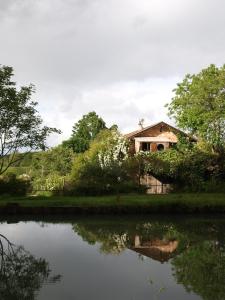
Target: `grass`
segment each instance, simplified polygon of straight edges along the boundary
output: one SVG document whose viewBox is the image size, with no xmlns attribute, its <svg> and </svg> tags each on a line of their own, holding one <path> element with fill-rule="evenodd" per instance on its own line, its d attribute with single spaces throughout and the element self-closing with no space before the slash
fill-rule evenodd
<svg viewBox="0 0 225 300">
<path fill-rule="evenodd" d="M 225 212 L 225 193 L 184 193 L 182 194 L 152 195 L 122 195 L 118 198 L 117 196 L 82 197 L 56 196 L 28 196 L 24 197 L 12 196 L 0 196 L 0 206 L 8 205 L 13 203 L 17 203 L 21 206 L 30 207 L 106 207 L 124 206 L 143 207 L 161 208 L 168 207 L 174 207 L 179 206 L 180 208 L 189 209 L 217 207 L 217 208 L 221 207 Z"/>
</svg>

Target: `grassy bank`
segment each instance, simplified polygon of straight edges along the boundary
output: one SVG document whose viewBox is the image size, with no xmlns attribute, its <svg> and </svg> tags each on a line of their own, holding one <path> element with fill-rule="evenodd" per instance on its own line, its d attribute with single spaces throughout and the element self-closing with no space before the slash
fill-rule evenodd
<svg viewBox="0 0 225 300">
<path fill-rule="evenodd" d="M 148 211 L 158 211 L 158 212 L 166 210 L 171 211 L 176 210 L 189 212 L 193 210 L 208 210 L 212 209 L 212 211 L 220 209 L 225 212 L 225 194 L 218 194 L 188 193 L 184 193 L 182 194 L 152 195 L 129 195 L 113 196 L 91 197 L 75 197 L 53 196 L 49 197 L 45 196 L 16 197 L 2 196 L 0 198 L 0 208 L 17 204 L 22 207 L 65 207 L 90 208 L 114 208 L 114 210 L 117 208 L 129 207 L 136 208 L 148 208 Z"/>
</svg>

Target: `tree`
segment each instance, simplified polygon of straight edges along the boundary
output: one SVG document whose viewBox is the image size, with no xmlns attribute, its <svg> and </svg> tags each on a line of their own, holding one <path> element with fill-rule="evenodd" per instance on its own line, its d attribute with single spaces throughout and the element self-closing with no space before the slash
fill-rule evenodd
<svg viewBox="0 0 225 300">
<path fill-rule="evenodd" d="M 199 74 L 194 75 L 187 74 L 182 82 L 177 84 L 177 88 L 175 90 L 175 95 L 169 105 L 167 105 L 169 109 L 169 115 L 174 118 L 178 126 L 183 129 L 188 131 L 192 134 L 196 135 L 211 145 L 212 148 L 215 152 L 220 153 L 224 151 L 225 145 L 225 65 L 219 68 L 214 65 L 211 65 L 207 68 L 202 70 Z"/>
<path fill-rule="evenodd" d="M 31 165 L 31 173 L 33 176 L 40 177 L 44 177 L 50 174 L 51 173 L 56 173 L 61 176 L 66 176 L 71 170 L 73 159 L 74 154 L 72 150 L 64 147 L 61 146 L 63 145 L 59 145 L 59 146 L 51 148 L 46 151 L 40 152 L 35 153 L 32 158 Z"/>
<path fill-rule="evenodd" d="M 63 145 L 67 147 L 72 148 L 74 152 L 78 153 L 82 153 L 89 149 L 90 143 L 93 139 L 94 140 L 97 135 L 101 130 L 106 128 L 106 125 L 102 118 L 100 117 L 93 111 L 84 116 L 73 126 L 72 135 L 70 139 L 66 141 L 63 142 Z"/>
<path fill-rule="evenodd" d="M 23 86 L 19 89 L 16 88 L 16 83 L 12 81 L 13 71 L 13 67 L 4 66 L 0 67 L 0 174 L 4 173 L 9 167 L 17 161 L 23 158 L 25 153 L 32 151 L 30 150 L 46 149 L 46 144 L 45 142 L 48 135 L 53 132 L 60 133 L 60 131 L 55 128 L 45 126 L 41 127 L 43 122 L 36 109 L 37 103 L 31 99 L 35 89 L 33 85 Z M 16 155 L 20 149 L 24 154 L 24 155 Z"/>
<path fill-rule="evenodd" d="M 117 193 L 122 192 L 137 191 L 138 187 L 136 183 L 133 183 L 133 178 L 130 177 L 129 167 L 127 163 L 128 159 L 128 145 L 126 140 L 119 132 L 114 129 L 111 130 L 105 129 L 98 134 L 94 141 L 92 141 L 88 150 L 75 156 L 75 157 L 71 173 L 71 179 L 74 189 L 77 194 L 89 194 L 87 195 Z"/>
<path fill-rule="evenodd" d="M 29 174 L 32 178 L 32 185 L 34 190 L 44 189 L 48 190 L 57 191 L 63 190 L 66 176 L 70 173 L 72 166 L 74 154 L 71 148 L 59 146 L 51 148 L 46 151 L 38 152 L 34 153 L 30 165 Z"/>
</svg>

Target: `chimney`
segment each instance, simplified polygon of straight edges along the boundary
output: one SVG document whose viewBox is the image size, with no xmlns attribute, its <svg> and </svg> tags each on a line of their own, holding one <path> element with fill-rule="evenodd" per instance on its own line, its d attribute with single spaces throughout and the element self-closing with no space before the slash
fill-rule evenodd
<svg viewBox="0 0 225 300">
<path fill-rule="evenodd" d="M 144 118 L 140 119 L 138 124 L 141 130 L 142 129 L 144 128 L 143 123 L 144 125 L 144 119 L 142 119 Z"/>
</svg>

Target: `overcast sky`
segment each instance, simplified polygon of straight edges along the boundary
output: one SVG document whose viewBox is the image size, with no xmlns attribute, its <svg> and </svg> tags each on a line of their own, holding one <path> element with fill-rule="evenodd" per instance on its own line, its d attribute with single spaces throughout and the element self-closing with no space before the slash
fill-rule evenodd
<svg viewBox="0 0 225 300">
<path fill-rule="evenodd" d="M 14 67 L 15 79 L 19 85 L 33 83 L 36 87 L 35 99 L 39 102 L 39 110 L 45 122 L 51 126 L 55 126 L 64 132 L 61 136 L 54 136 L 49 140 L 50 144 L 55 144 L 70 136 L 72 126 L 82 115 L 94 110 L 105 120 L 108 126 L 117 123 L 122 132 L 136 129 L 140 118 L 145 118 L 145 125 L 164 120 L 170 122 L 166 114 L 165 103 L 170 102 L 173 90 L 186 73 L 195 73 L 212 63 L 219 65 L 225 64 L 225 0 L 220 0 L 0 0 L 0 64 Z"/>
</svg>

